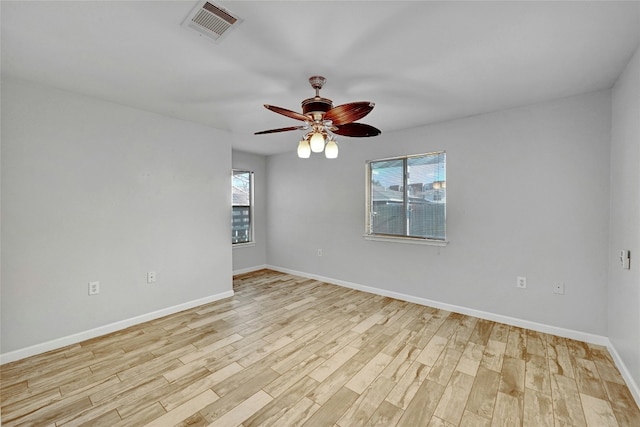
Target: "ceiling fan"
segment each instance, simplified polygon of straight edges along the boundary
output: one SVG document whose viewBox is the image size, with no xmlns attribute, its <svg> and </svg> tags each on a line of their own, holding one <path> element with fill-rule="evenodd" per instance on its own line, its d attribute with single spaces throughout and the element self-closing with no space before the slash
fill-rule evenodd
<svg viewBox="0 0 640 427">
<path fill-rule="evenodd" d="M 304 134 L 298 145 L 298 156 L 307 159 L 312 151 L 318 153 L 324 150 L 326 158 L 337 158 L 338 150 L 334 134 L 350 137 L 370 137 L 379 135 L 381 131 L 373 126 L 355 122 L 364 117 L 374 108 L 375 103 L 366 101 L 348 103 L 334 107 L 330 99 L 321 97 L 319 91 L 327 80 L 321 76 L 313 76 L 308 79 L 312 87 L 316 92 L 314 97 L 303 100 L 301 104 L 302 108 L 302 113 L 267 104 L 263 107 L 279 114 L 305 122 L 304 125 L 287 127 L 255 132 L 256 135 L 299 130 L 310 131 Z"/>
</svg>

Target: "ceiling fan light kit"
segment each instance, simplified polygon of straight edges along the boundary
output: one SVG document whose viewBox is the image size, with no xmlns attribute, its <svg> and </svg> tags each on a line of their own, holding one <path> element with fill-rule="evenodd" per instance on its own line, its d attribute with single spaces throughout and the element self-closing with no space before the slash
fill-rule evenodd
<svg viewBox="0 0 640 427">
<path fill-rule="evenodd" d="M 316 92 L 314 97 L 303 100 L 301 104 L 302 108 L 302 114 L 294 111 L 266 104 L 264 105 L 267 109 L 294 119 L 304 121 L 305 125 L 288 127 L 256 132 L 256 135 L 298 130 L 302 130 L 306 132 L 299 142 L 297 152 L 299 158 L 310 158 L 311 152 L 318 153 L 324 152 L 327 159 L 338 158 L 338 146 L 334 134 L 350 137 L 368 137 L 380 135 L 381 131 L 373 126 L 355 122 L 364 117 L 374 108 L 375 104 L 369 101 L 348 103 L 335 107 L 330 99 L 321 97 L 319 91 L 327 80 L 321 76 L 313 76 L 309 78 L 309 82 Z"/>
<path fill-rule="evenodd" d="M 337 158 L 338 156 L 338 146 L 334 139 L 329 139 L 325 147 L 325 154 L 326 158 L 331 159 Z"/>
<path fill-rule="evenodd" d="M 323 131 L 317 130 L 317 132 L 314 128 L 314 131 L 310 138 L 310 143 L 311 151 L 315 153 L 320 153 L 323 151 L 325 143 L 325 136 Z"/>
<path fill-rule="evenodd" d="M 299 158 L 309 158 L 311 154 L 311 150 L 310 145 L 308 140 L 304 139 L 301 139 L 298 146 L 297 153 Z"/>
</svg>

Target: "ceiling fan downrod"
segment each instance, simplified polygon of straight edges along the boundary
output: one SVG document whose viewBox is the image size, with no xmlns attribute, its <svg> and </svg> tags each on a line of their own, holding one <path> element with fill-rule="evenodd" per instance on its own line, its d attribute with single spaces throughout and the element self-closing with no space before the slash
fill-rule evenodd
<svg viewBox="0 0 640 427">
<path fill-rule="evenodd" d="M 316 97 L 320 97 L 319 92 L 319 91 L 323 86 L 326 81 L 326 78 L 322 76 L 313 76 L 309 78 L 309 82 L 311 85 L 316 91 Z"/>
</svg>

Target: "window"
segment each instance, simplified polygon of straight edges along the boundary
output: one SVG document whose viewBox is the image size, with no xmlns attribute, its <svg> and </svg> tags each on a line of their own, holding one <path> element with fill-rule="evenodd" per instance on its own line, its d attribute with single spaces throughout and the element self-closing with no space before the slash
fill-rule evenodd
<svg viewBox="0 0 640 427">
<path fill-rule="evenodd" d="M 232 177 L 232 244 L 253 243 L 253 228 L 252 224 L 253 218 L 253 172 L 247 171 L 233 170 Z"/>
<path fill-rule="evenodd" d="M 371 161 L 367 161 L 367 213 L 365 238 L 400 238 L 409 240 L 445 242 L 446 233 L 446 152 L 435 152 L 431 153 Z"/>
</svg>

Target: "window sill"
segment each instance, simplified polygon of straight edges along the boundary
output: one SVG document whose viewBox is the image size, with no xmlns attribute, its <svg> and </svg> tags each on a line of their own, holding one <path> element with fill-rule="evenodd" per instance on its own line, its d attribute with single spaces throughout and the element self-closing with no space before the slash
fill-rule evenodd
<svg viewBox="0 0 640 427">
<path fill-rule="evenodd" d="M 255 246 L 255 242 L 247 242 L 245 243 L 232 243 L 232 248 L 236 248 L 249 247 Z"/>
<path fill-rule="evenodd" d="M 446 246 L 450 242 L 446 241 L 429 239 L 417 238 L 395 236 L 377 235 L 364 234 L 363 236 L 365 240 L 380 241 L 399 243 L 415 244 L 419 245 L 436 246 L 442 247 Z"/>
</svg>

